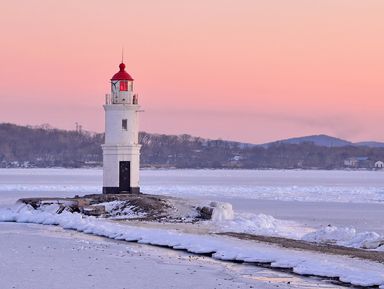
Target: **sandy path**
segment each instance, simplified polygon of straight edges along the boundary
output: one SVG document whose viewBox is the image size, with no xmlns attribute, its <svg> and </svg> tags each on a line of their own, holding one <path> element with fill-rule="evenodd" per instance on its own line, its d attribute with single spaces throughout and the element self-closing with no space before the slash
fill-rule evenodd
<svg viewBox="0 0 384 289">
<path fill-rule="evenodd" d="M 156 228 L 179 231 L 181 232 L 195 234 L 211 234 L 224 235 L 240 239 L 261 242 L 273 245 L 277 245 L 284 248 L 291 249 L 296 249 L 322 253 L 327 254 L 348 256 L 377 262 L 384 263 L 384 252 L 352 248 L 329 244 L 321 244 L 292 239 L 281 237 L 266 236 L 243 233 L 225 232 L 219 233 L 215 233 L 209 223 L 197 223 L 193 224 L 187 223 L 167 223 L 151 222 L 129 221 L 123 221 L 133 225 L 141 227 Z"/>
<path fill-rule="evenodd" d="M 277 245 L 284 248 L 293 249 L 297 249 L 328 254 L 348 256 L 377 262 L 384 263 L 384 252 L 374 251 L 359 249 L 352 248 L 329 244 L 320 244 L 303 241 L 299 240 L 295 240 L 286 238 L 265 236 L 242 233 L 225 232 L 223 233 L 216 233 L 219 235 L 224 235 L 241 239 L 267 243 Z"/>
</svg>

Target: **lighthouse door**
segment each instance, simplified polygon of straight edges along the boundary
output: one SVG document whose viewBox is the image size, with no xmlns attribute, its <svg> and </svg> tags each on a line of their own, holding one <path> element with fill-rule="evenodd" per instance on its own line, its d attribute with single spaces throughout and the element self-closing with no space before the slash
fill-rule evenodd
<svg viewBox="0 0 384 289">
<path fill-rule="evenodd" d="M 120 192 L 124 191 L 125 192 L 129 192 L 130 190 L 130 161 L 120 161 L 119 164 L 119 186 Z"/>
</svg>

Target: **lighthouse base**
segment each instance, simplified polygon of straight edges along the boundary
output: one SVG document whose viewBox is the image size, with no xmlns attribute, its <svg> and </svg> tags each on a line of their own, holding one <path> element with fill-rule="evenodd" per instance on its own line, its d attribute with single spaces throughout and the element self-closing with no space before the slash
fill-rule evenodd
<svg viewBox="0 0 384 289">
<path fill-rule="evenodd" d="M 140 188 L 138 187 L 131 187 L 130 186 L 129 191 L 123 190 L 121 188 L 117 187 L 103 187 L 103 194 L 140 194 Z"/>
</svg>

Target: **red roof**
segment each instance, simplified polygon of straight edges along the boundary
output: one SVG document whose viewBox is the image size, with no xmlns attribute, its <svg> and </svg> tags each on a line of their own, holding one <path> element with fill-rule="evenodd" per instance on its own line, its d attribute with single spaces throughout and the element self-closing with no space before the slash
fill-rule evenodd
<svg viewBox="0 0 384 289">
<path fill-rule="evenodd" d="M 133 81 L 133 79 L 125 70 L 125 65 L 126 64 L 122 63 L 119 65 L 120 71 L 115 74 L 112 78 L 111 80 L 128 80 Z"/>
</svg>

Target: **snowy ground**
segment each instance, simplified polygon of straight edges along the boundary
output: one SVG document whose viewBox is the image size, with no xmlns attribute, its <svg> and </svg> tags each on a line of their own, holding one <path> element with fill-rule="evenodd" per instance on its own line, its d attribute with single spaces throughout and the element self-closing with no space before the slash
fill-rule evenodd
<svg viewBox="0 0 384 289">
<path fill-rule="evenodd" d="M 233 204 L 235 211 L 235 220 L 215 224 L 218 230 L 230 229 L 254 233 L 322 241 L 332 238 L 334 242 L 343 242 L 352 246 L 361 246 L 361 242 L 370 238 L 380 242 L 384 229 L 382 222 L 384 215 L 384 171 L 246 171 L 208 170 L 143 170 L 142 175 L 142 190 L 148 193 L 173 195 L 181 197 L 225 201 Z M 88 169 L 69 170 L 65 169 L 5 169 L 0 171 L 0 213 L 5 221 L 8 215 L 4 213 L 4 208 L 11 206 L 20 197 L 44 196 L 71 196 L 75 194 L 96 193 L 100 192 L 102 170 Z M 222 250 L 223 245 L 248 248 L 242 243 L 231 244 L 222 240 L 212 245 L 212 240 L 208 240 L 208 249 L 220 245 L 219 251 L 216 255 L 217 259 L 234 258 L 253 258 L 275 262 L 276 266 L 289 265 L 300 273 L 328 276 L 338 268 L 350 268 L 351 271 L 338 271 L 338 275 L 355 284 L 382 284 L 384 269 L 371 263 L 356 263 L 349 259 L 318 259 L 312 263 L 307 263 L 314 259 L 312 255 L 298 255 L 294 258 L 287 258 L 293 254 L 259 247 L 244 251 Z M 252 278 L 240 279 L 240 288 L 258 285 L 254 288 L 268 288 L 269 281 L 276 277 L 278 281 L 280 273 L 253 268 Z M 31 234 L 30 227 L 0 223 L 0 238 L 4 239 L 9 233 L 3 234 L 3 227 L 15 229 L 12 246 L 19 246 L 16 236 L 42 238 Z M 64 247 L 65 242 L 70 242 L 67 237 L 63 237 L 66 233 L 57 228 L 48 230 L 52 239 L 61 240 Z M 304 288 L 316 287 L 312 280 L 296 278 L 297 287 Z M 207 263 L 214 269 L 222 263 L 212 260 Z M 0 259 L 2 261 L 7 244 L 1 244 Z M 244 265 L 231 265 L 239 268 L 240 271 L 232 272 L 237 279 Z M 213 288 L 219 284 L 214 282 L 204 288 Z M 159 242 L 155 235 L 155 240 L 148 239 L 148 244 Z M 64 258 L 54 252 L 52 259 Z M 174 288 L 192 288 L 197 286 L 177 286 Z M 208 270 L 206 278 L 210 280 L 212 272 Z M 117 246 L 115 242 L 103 240 L 113 246 Z M 155 288 L 138 284 L 138 288 Z M 71 232 L 81 239 L 85 236 Z M 161 234 L 168 234 L 170 230 L 163 230 Z M 35 258 L 45 258 L 43 253 Z M 257 254 L 255 252 L 268 252 L 268 254 Z M 249 279 L 256 284 L 248 285 Z M 40 234 L 48 229 L 39 229 Z M 73 257 L 74 262 L 82 262 Z M 120 288 L 120 284 L 110 288 Z M 158 288 L 166 288 L 168 283 Z M 269 275 L 263 280 L 266 271 Z M 320 286 L 329 286 L 322 282 Z M 48 286 L 39 288 L 57 288 Z M 177 263 L 171 263 L 178 268 Z M 200 238 L 197 243 L 203 242 Z M 350 280 L 354 275 L 356 279 Z"/>
<path fill-rule="evenodd" d="M 238 261 L 250 264 L 256 263 L 264 264 L 277 269 L 285 268 L 301 275 L 313 275 L 325 278 L 334 278 L 339 281 L 358 286 L 379 286 L 384 289 L 384 265 L 371 261 L 336 255 L 328 255 L 307 251 L 283 248 L 263 243 L 245 240 L 224 236 L 190 233 L 160 228 L 151 228 L 131 225 L 130 223 L 117 223 L 107 219 L 91 217 L 65 211 L 60 214 L 55 213 L 59 205 L 51 205 L 37 209 L 24 204 L 18 204 L 17 208 L 0 210 L 0 221 L 26 223 L 32 223 L 48 225 L 56 225 L 62 228 L 108 238 L 114 240 L 119 240 L 159 246 L 164 246 L 197 254 L 206 254 L 214 259 L 226 261 Z"/>
<path fill-rule="evenodd" d="M 301 278 L 288 274 L 276 272 L 256 267 L 218 261 L 210 258 L 168 249 L 164 249 L 140 244 L 121 242 L 61 229 L 57 227 L 26 224 L 0 223 L 0 288 L 31 289 L 71 289 L 78 288 L 87 289 L 96 288 L 111 289 L 138 288 L 142 289 L 173 288 L 318 288 L 328 289 L 340 287 L 315 279 Z"/>
</svg>

